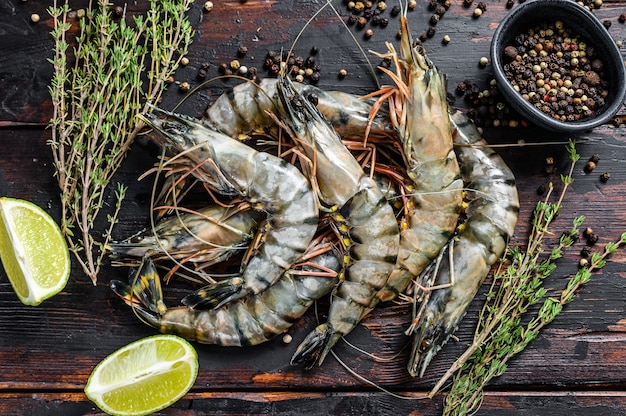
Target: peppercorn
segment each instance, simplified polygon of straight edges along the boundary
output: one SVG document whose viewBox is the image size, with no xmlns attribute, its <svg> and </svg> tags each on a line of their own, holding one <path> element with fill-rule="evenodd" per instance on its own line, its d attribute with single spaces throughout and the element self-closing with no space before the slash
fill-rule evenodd
<svg viewBox="0 0 626 416">
<path fill-rule="evenodd" d="M 590 246 L 592 246 L 596 244 L 599 239 L 599 236 L 596 234 L 592 233 L 588 235 L 586 235 L 587 244 Z"/>
<path fill-rule="evenodd" d="M 445 45 L 449 44 L 451 40 L 450 36 L 448 35 L 444 35 L 442 39 L 442 43 Z"/>
<path fill-rule="evenodd" d="M 431 25 L 435 25 L 439 22 L 440 18 L 441 17 L 437 14 L 433 14 L 430 18 L 429 22 Z"/>
<path fill-rule="evenodd" d="M 609 172 L 603 172 L 600 177 L 600 179 L 602 182 L 606 182 L 610 179 L 610 175 L 611 176 Z"/>
<path fill-rule="evenodd" d="M 623 13 L 618 17 L 618 21 L 623 24 L 624 23 L 626 22 L 626 13 Z"/>
<path fill-rule="evenodd" d="M 411 10 L 414 10 L 417 6 L 417 1 L 415 0 L 409 0 L 408 4 L 408 8 Z"/>
<path fill-rule="evenodd" d="M 586 258 L 581 258 L 579 261 L 579 266 L 580 268 L 584 268 L 588 266 L 589 262 Z"/>
<path fill-rule="evenodd" d="M 204 5 L 204 9 L 207 13 L 208 12 L 212 11 L 214 5 L 213 4 L 211 1 L 206 1 Z"/>
<path fill-rule="evenodd" d="M 512 0 L 507 0 L 506 4 L 506 8 L 509 9 L 511 9 L 514 5 L 514 1 Z"/>
<path fill-rule="evenodd" d="M 347 75 L 347 70 L 343 69 L 340 69 L 338 75 L 341 79 L 346 77 Z"/>
<path fill-rule="evenodd" d="M 608 30 L 611 27 L 612 23 L 610 20 L 604 20 L 602 23 L 604 27 Z"/>
<path fill-rule="evenodd" d="M 464 0 L 463 3 L 464 6 L 466 7 L 470 7 L 472 5 L 473 1 L 474 0 Z"/>
<path fill-rule="evenodd" d="M 431 38 L 435 35 L 436 31 L 436 28 L 432 26 L 430 26 L 427 30 L 426 34 L 427 38 Z"/>
<path fill-rule="evenodd" d="M 40 21 L 40 17 L 39 14 L 31 14 L 31 21 L 34 23 L 38 23 Z"/>
<path fill-rule="evenodd" d="M 365 17 L 361 16 L 357 21 L 357 25 L 360 29 L 361 28 L 365 27 L 367 23 L 367 19 Z"/>
<path fill-rule="evenodd" d="M 540 184 L 536 191 L 538 195 L 542 196 L 545 195 L 546 191 L 546 187 L 545 184 Z"/>
<path fill-rule="evenodd" d="M 488 58 L 486 57 L 481 57 L 479 61 L 479 65 L 483 67 L 487 65 L 488 63 Z"/>
<path fill-rule="evenodd" d="M 392 17 L 396 17 L 401 11 L 401 10 L 400 6 L 396 5 L 394 6 L 393 6 L 390 12 L 390 14 Z"/>
<path fill-rule="evenodd" d="M 119 6 L 115 6 L 114 10 L 114 14 L 118 17 L 122 17 L 124 14 L 124 9 L 123 7 L 118 5 Z"/>
<path fill-rule="evenodd" d="M 473 17 L 476 18 L 480 17 L 481 16 L 483 11 L 479 8 L 475 8 L 473 12 Z"/>
<path fill-rule="evenodd" d="M 590 161 L 596 164 L 600 161 L 600 155 L 598 154 L 594 154 L 590 157 L 589 161 Z"/>
<path fill-rule="evenodd" d="M 189 91 L 190 87 L 190 84 L 187 82 L 183 82 L 179 85 L 179 89 L 181 92 L 185 92 Z"/>
<path fill-rule="evenodd" d="M 596 167 L 596 163 L 592 162 L 593 161 L 588 161 L 585 166 L 584 169 L 585 172 L 589 173 L 593 171 Z"/>
<path fill-rule="evenodd" d="M 586 246 L 582 248 L 580 254 L 583 258 L 587 258 L 591 256 L 592 251 L 590 247 Z"/>
<path fill-rule="evenodd" d="M 487 11 L 487 8 L 486 3 L 482 2 L 479 2 L 477 6 L 477 8 L 478 8 L 483 12 Z"/>
<path fill-rule="evenodd" d="M 364 34 L 364 36 L 367 40 L 368 39 L 372 37 L 374 33 L 372 29 L 367 29 Z"/>
</svg>

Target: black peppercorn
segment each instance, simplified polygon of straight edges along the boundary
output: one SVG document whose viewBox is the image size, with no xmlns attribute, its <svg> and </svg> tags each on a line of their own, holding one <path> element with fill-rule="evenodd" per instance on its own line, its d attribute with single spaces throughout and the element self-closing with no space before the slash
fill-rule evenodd
<svg viewBox="0 0 626 416">
<path fill-rule="evenodd" d="M 590 257 L 592 252 L 591 248 L 586 246 L 581 249 L 581 254 L 580 252 L 581 257 L 586 258 Z"/>
<path fill-rule="evenodd" d="M 609 172 L 603 172 L 600 177 L 600 179 L 602 182 L 606 182 L 610 179 L 610 175 L 611 176 Z"/>
<path fill-rule="evenodd" d="M 538 195 L 542 196 L 545 195 L 546 191 L 546 186 L 544 184 L 540 184 L 536 191 Z"/>
</svg>

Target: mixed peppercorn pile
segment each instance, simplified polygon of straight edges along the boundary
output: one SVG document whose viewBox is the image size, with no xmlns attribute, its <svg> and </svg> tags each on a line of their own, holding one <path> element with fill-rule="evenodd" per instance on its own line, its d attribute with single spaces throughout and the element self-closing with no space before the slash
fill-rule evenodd
<svg viewBox="0 0 626 416">
<path fill-rule="evenodd" d="M 604 105 L 609 86 L 604 77 L 604 65 L 599 52 L 591 45 L 581 39 L 560 21 L 546 23 L 529 29 L 515 38 L 514 45 L 509 45 L 504 49 L 505 61 L 509 61 L 504 66 L 505 74 L 516 90 L 522 94 L 523 98 L 545 113 L 560 121 L 576 121 L 593 114 L 596 110 Z"/>
</svg>

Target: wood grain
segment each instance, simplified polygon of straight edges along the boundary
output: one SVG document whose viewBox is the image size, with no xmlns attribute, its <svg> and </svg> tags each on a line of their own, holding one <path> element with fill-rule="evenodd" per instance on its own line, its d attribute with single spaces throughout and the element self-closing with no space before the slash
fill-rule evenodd
<svg viewBox="0 0 626 416">
<path fill-rule="evenodd" d="M 93 367 L 116 348 L 155 332 L 142 324 L 108 287 L 111 279 L 125 279 L 127 270 L 107 266 L 94 287 L 75 264 L 65 291 L 35 308 L 20 305 L 2 270 L 0 282 L 0 415 L 100 414 L 81 392 Z M 580 290 L 579 296 L 526 350 L 511 362 L 507 372 L 491 384 L 479 415 L 549 414 L 554 415 L 626 415 L 626 255 L 622 250 L 611 258 L 605 269 Z M 287 363 L 297 344 L 316 323 L 312 310 L 292 329 L 293 343 L 285 344 L 279 339 L 254 348 L 223 348 L 196 344 L 200 359 L 200 373 L 191 394 L 161 414 L 250 414 L 441 415 L 443 396 L 417 401 L 395 399 L 354 378 L 333 359 L 308 372 Z M 53 70 L 46 60 L 54 48 L 49 32 L 52 23 L 45 10 L 49 2 L 0 0 L 0 195 L 30 199 L 59 219 L 59 200 L 45 126 L 52 113 L 47 87 Z M 189 54 L 190 64 L 177 72 L 175 80 L 201 85 L 196 73 L 202 64 L 209 63 L 209 77 L 218 75 L 218 65 L 236 58 L 239 45 L 246 45 L 250 51 L 241 60 L 244 65 L 261 67 L 267 50 L 288 49 L 299 31 L 323 2 L 250 0 L 216 2 L 212 13 L 203 13 L 201 0 L 195 3 L 190 14 L 197 33 Z M 334 350 L 354 371 L 391 390 L 414 398 L 423 397 L 470 341 L 481 298 L 479 294 L 457 333 L 458 341 L 451 341 L 433 362 L 425 378 L 412 381 L 405 370 L 407 340 L 402 334 L 411 314 L 405 306 L 387 305 L 375 310 L 348 338 L 350 342 L 391 361 L 375 362 L 342 343 Z M 595 172 L 585 173 L 580 163 L 562 213 L 555 223 L 555 240 L 577 215 L 587 215 L 587 225 L 600 235 L 597 249 L 626 230 L 626 128 L 607 125 L 576 136 L 583 162 L 595 153 L 602 157 Z M 425 43 L 430 57 L 449 77 L 449 90 L 456 106 L 466 109 L 467 103 L 453 93 L 456 83 L 468 79 L 486 86 L 491 70 L 477 66 L 480 56 L 488 56 L 491 35 L 506 12 L 503 1 L 486 1 L 488 11 L 479 19 L 471 19 L 471 9 L 463 8 L 461 0 L 456 0 L 437 27 L 437 34 Z M 304 33 L 293 52 L 306 57 L 313 46 L 319 47 L 318 61 L 323 68 L 319 87 L 363 94 L 388 81 L 381 73 L 370 74 L 366 61 L 330 10 L 323 10 Z M 517 177 L 521 200 L 520 220 L 512 245 L 524 245 L 532 210 L 540 197 L 536 191 L 541 184 L 556 183 L 569 164 L 562 144 L 541 146 L 507 147 L 499 150 Z M 151 180 L 137 181 L 139 174 L 149 168 L 155 159 L 154 150 L 138 141 L 115 178 L 129 186 L 124 215 L 115 233 L 120 239 L 146 227 Z M 529 127 L 513 129 L 487 129 L 484 134 L 491 144 L 565 142 L 570 138 Z M 237 82 L 219 80 L 203 86 L 178 110 L 198 117 L 210 102 Z M 616 20 L 626 9 L 626 1 L 608 1 L 594 14 L 613 23 L 609 31 L 617 40 L 626 38 L 626 28 Z M 363 31 L 351 29 L 363 48 L 385 52 L 384 41 L 395 41 L 398 20 L 392 18 L 387 29 L 377 28 L 371 40 L 363 40 Z M 557 289 L 563 286 L 563 277 L 575 272 L 583 240 L 567 251 L 549 285 Z M 416 35 L 425 30 L 429 15 L 425 1 L 418 1 L 418 8 L 408 14 Z M 161 106 L 172 109 L 184 96 L 173 83 Z M 187 289 L 181 285 L 165 288 L 172 302 L 181 298 Z M 546 157 L 554 157 L 557 173 L 545 174 Z M 146 2 L 128 6 L 128 14 L 143 12 Z M 453 39 L 446 47 L 439 40 L 446 33 Z M 30 23 L 31 13 L 41 14 L 40 23 Z M 334 1 L 341 13 L 347 14 L 343 1 Z M 344 80 L 336 76 L 342 67 L 349 72 Z M 605 184 L 599 178 L 603 171 L 612 174 Z M 318 310 L 325 314 L 328 301 L 322 301 Z"/>
</svg>

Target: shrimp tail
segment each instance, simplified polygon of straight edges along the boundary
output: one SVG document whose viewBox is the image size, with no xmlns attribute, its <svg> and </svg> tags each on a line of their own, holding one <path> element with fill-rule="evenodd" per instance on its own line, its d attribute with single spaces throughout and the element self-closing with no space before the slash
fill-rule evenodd
<svg viewBox="0 0 626 416">
<path fill-rule="evenodd" d="M 111 289 L 127 304 L 133 308 L 145 322 L 154 327 L 159 329 L 160 323 L 160 317 L 165 313 L 167 309 L 163 301 L 163 298 L 159 275 L 153 262 L 150 258 L 145 257 L 136 273 L 130 273 L 129 278 L 129 284 L 116 280 L 111 281 Z"/>
<path fill-rule="evenodd" d="M 239 278 L 233 278 L 212 284 L 199 289 L 197 291 L 186 296 L 181 300 L 182 304 L 194 309 L 215 309 L 241 297 L 239 294 L 243 288 L 243 279 Z"/>
<path fill-rule="evenodd" d="M 320 325 L 310 332 L 307 336 L 301 343 L 292 357 L 289 364 L 293 365 L 304 364 L 304 368 L 309 369 L 316 365 L 321 365 L 321 364 L 336 342 L 340 339 L 342 335 L 333 330 L 330 324 L 326 323 Z"/>
</svg>

